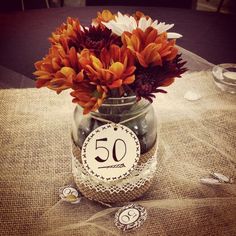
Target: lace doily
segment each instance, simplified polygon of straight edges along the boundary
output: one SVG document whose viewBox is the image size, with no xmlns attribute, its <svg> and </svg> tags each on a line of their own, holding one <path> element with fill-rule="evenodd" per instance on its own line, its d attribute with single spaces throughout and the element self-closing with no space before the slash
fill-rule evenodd
<svg viewBox="0 0 236 236">
<path fill-rule="evenodd" d="M 74 176 L 76 182 L 83 183 L 85 186 L 98 192 L 103 192 L 108 191 L 112 194 L 113 193 L 118 193 L 122 191 L 126 192 L 131 191 L 136 187 L 140 188 L 141 186 L 145 185 L 146 182 L 151 180 L 154 177 L 156 169 L 157 161 L 156 155 L 151 158 L 145 163 L 136 166 L 130 175 L 123 179 L 115 181 L 109 182 L 105 182 L 100 180 L 95 177 L 91 176 L 84 168 L 82 164 L 72 155 L 72 172 Z"/>
</svg>

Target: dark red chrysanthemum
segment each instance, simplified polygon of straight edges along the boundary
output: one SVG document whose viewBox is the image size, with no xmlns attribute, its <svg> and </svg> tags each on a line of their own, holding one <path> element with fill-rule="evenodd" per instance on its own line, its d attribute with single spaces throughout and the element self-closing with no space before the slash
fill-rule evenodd
<svg viewBox="0 0 236 236">
<path fill-rule="evenodd" d="M 155 93 L 159 93 L 157 92 L 166 93 L 166 91 L 162 89 L 158 88 L 168 86 L 174 82 L 175 77 L 181 77 L 181 74 L 188 70 L 182 66 L 184 66 L 186 62 L 182 61 L 181 54 L 178 54 L 174 60 L 170 61 L 165 61 L 162 66 L 146 67 L 148 68 L 140 67 L 142 66 L 138 67 L 135 73 L 136 78 L 135 82 L 131 85 L 131 87 L 134 91 L 139 99 L 142 97 L 149 100 L 151 103 L 153 98 L 155 98 L 154 92 Z"/>
<path fill-rule="evenodd" d="M 75 48 L 76 52 L 80 52 L 86 48 L 93 52 L 97 55 L 99 55 L 102 49 L 105 48 L 109 49 L 109 45 L 115 44 L 121 47 L 122 43 L 120 37 L 112 33 L 112 31 L 104 27 L 98 26 L 83 27 L 80 23 L 78 19 L 74 18 L 68 17 L 67 22 L 63 24 L 54 31 L 49 39 L 52 45 L 61 44 L 67 53 L 73 46 Z"/>
<path fill-rule="evenodd" d="M 95 54 L 99 55 L 100 51 L 101 53 L 102 48 L 109 48 L 110 45 L 115 44 L 121 47 L 122 44 L 121 39 L 121 38 L 111 33 L 113 32 L 105 27 L 104 29 L 99 26 L 98 27 L 90 26 L 90 28 L 88 29 L 84 29 L 84 34 L 83 41 L 80 46 L 91 50 L 95 52 Z"/>
<path fill-rule="evenodd" d="M 90 26 L 90 28 L 83 28 L 83 29 L 79 34 L 76 39 L 72 38 L 68 38 L 67 41 L 68 48 L 75 47 L 76 51 L 79 52 L 86 48 L 93 52 L 97 55 L 99 55 L 102 49 L 105 48 L 109 48 L 110 45 L 115 44 L 119 46 L 121 46 L 122 45 L 120 37 L 113 34 L 112 35 L 112 31 L 106 28 L 101 28 L 100 26 L 94 27 L 96 26 Z"/>
</svg>

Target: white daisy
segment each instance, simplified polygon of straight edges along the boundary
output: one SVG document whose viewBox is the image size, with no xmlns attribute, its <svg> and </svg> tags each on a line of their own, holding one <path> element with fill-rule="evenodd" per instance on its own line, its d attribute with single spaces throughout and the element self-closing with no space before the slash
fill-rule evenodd
<svg viewBox="0 0 236 236">
<path fill-rule="evenodd" d="M 119 36 L 121 36 L 123 32 L 127 31 L 131 33 L 134 29 L 139 28 L 143 31 L 144 31 L 150 26 L 156 29 L 157 29 L 158 33 L 160 34 L 166 31 L 168 39 L 173 38 L 178 38 L 182 37 L 182 35 L 177 33 L 169 32 L 167 32 L 168 30 L 172 28 L 175 24 L 165 24 L 165 22 L 159 22 L 159 24 L 157 20 L 154 21 L 150 18 L 147 19 L 144 17 L 141 18 L 137 24 L 137 22 L 134 17 L 121 14 L 119 11 L 117 16 L 115 16 L 115 20 L 112 20 L 108 22 L 102 22 L 103 26 L 104 25 L 114 33 L 118 35 Z"/>
</svg>

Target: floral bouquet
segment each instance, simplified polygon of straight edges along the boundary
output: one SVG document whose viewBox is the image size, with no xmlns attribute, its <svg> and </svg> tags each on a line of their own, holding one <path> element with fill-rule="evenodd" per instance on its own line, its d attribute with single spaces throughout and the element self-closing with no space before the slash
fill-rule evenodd
<svg viewBox="0 0 236 236">
<path fill-rule="evenodd" d="M 175 24 L 167 24 L 154 20 L 140 12 L 136 12 L 133 16 L 124 15 L 119 12 L 113 15 L 109 10 L 103 10 L 102 13 L 98 12 L 97 18 L 93 19 L 90 27 L 85 27 L 80 24 L 79 20 L 68 17 L 67 22 L 62 24 L 49 38 L 51 45 L 49 52 L 42 60 L 35 63 L 36 70 L 34 73 L 37 77 L 36 87 L 45 87 L 54 90 L 58 93 L 67 89 L 72 89 L 71 95 L 73 97 L 73 102 L 79 104 L 84 110 L 84 114 L 98 109 L 106 98 L 116 96 L 122 97 L 125 94 L 135 94 L 138 100 L 142 97 L 151 101 L 155 97 L 154 93 L 167 93 L 162 87 L 166 87 L 173 83 L 175 78 L 180 76 L 187 69 L 183 67 L 185 63 L 181 61 L 181 57 L 175 45 L 176 39 L 182 35 L 166 31 L 172 28 Z"/>
<path fill-rule="evenodd" d="M 155 155 L 157 147 L 157 122 L 153 107 L 150 105 L 157 92 L 166 93 L 163 88 L 173 83 L 176 77 L 180 77 L 186 70 L 175 43 L 176 38 L 182 37 L 178 33 L 166 32 L 175 25 L 154 21 L 139 11 L 132 15 L 124 15 L 119 12 L 113 15 L 110 11 L 104 10 L 93 19 L 90 27 L 85 27 L 80 24 L 79 20 L 68 17 L 67 22 L 61 25 L 49 38 L 51 45 L 49 52 L 42 60 L 35 63 L 36 70 L 34 73 L 37 77 L 36 84 L 38 88 L 47 87 L 59 93 L 70 88 L 73 102 L 79 104 L 75 107 L 72 134 L 72 170 L 76 184 L 81 192 L 89 199 L 110 203 L 124 201 L 130 201 L 142 195 L 149 187 L 155 174 L 157 160 Z"/>
</svg>

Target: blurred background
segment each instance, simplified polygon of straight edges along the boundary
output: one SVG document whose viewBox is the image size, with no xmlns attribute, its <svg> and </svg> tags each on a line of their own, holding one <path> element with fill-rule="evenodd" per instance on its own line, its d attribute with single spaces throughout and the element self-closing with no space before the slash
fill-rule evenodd
<svg viewBox="0 0 236 236">
<path fill-rule="evenodd" d="M 71 7 L 94 6 L 98 5 L 102 6 L 108 5 L 127 6 L 148 6 L 180 8 L 195 9 L 201 11 L 219 12 L 226 14 L 236 14 L 236 0 L 2 0 L 0 3 L 0 11 L 4 12 L 9 11 L 22 10 L 43 8 L 60 7 Z"/>
</svg>

